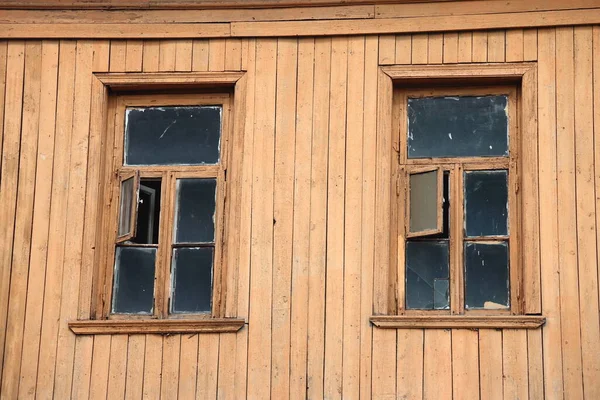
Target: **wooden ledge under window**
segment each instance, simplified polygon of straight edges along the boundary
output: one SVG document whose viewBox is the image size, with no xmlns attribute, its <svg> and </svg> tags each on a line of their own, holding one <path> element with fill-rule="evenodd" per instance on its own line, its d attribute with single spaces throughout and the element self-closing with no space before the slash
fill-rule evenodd
<svg viewBox="0 0 600 400">
<path fill-rule="evenodd" d="M 533 315 L 517 316 L 513 315 L 499 316 L 486 316 L 480 315 L 476 316 L 454 315 L 441 316 L 441 315 L 432 316 L 387 315 L 383 316 L 372 316 L 370 320 L 372 324 L 379 328 L 386 329 L 425 329 L 429 328 L 438 329 L 457 329 L 461 328 L 470 329 L 535 329 L 541 327 L 545 322 L 545 317 L 537 315 Z"/>
<path fill-rule="evenodd" d="M 219 319 L 210 319 L 186 320 L 182 319 L 144 320 L 84 320 L 72 321 L 68 323 L 69 327 L 74 334 L 79 335 L 118 334 L 166 334 L 189 333 L 212 333 L 235 332 L 241 329 L 245 323 L 244 319 L 225 318 Z"/>
</svg>

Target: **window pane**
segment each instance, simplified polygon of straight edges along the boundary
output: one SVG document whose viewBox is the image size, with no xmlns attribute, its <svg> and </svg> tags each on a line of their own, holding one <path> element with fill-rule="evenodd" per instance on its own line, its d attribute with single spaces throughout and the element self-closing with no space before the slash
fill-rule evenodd
<svg viewBox="0 0 600 400">
<path fill-rule="evenodd" d="M 172 313 L 190 313 L 211 312 L 212 283 L 212 269 L 214 248 L 208 247 L 206 248 L 175 248 L 173 254 L 173 285 L 172 308 Z"/>
<path fill-rule="evenodd" d="M 508 235 L 508 178 L 507 171 L 503 171 L 480 171 L 466 172 L 464 177 L 465 197 L 465 221 L 466 235 L 470 237 L 483 236 Z"/>
<path fill-rule="evenodd" d="M 178 243 L 209 243 L 214 242 L 214 221 L 216 205 L 216 179 L 177 179 L 177 196 L 175 226 L 175 242 Z"/>
<path fill-rule="evenodd" d="M 138 212 L 136 226 L 136 236 L 130 240 L 131 243 L 144 244 L 158 244 L 161 199 L 161 183 L 160 179 L 141 179 L 139 191 Z"/>
<path fill-rule="evenodd" d="M 132 230 L 131 221 L 132 217 L 135 192 L 134 194 L 135 177 L 130 177 L 130 178 L 123 180 L 121 184 L 118 231 L 118 236 L 129 235 Z"/>
<path fill-rule="evenodd" d="M 436 231 L 440 228 L 438 225 L 438 215 L 442 210 L 439 203 L 438 182 L 438 170 L 426 172 L 410 174 L 410 232 L 415 233 L 427 231 Z"/>
<path fill-rule="evenodd" d="M 479 96 L 408 98 L 408 158 L 414 158 L 481 156 L 508 156 L 508 119 L 507 112 L 508 96 Z"/>
<path fill-rule="evenodd" d="M 406 241 L 406 305 L 407 309 L 434 309 L 434 291 L 435 280 L 449 279 L 449 250 L 447 241 Z M 443 301 L 437 301 L 441 308 L 446 308 Z M 444 297 L 438 294 L 439 298 Z"/>
<path fill-rule="evenodd" d="M 122 247 L 118 246 L 116 250 L 114 276 L 112 313 L 119 313 L 144 314 L 151 314 L 153 308 L 155 264 L 156 248 Z"/>
<path fill-rule="evenodd" d="M 186 107 L 161 107 L 127 108 L 126 113 L 125 156 L 125 165 L 154 165 L 177 164 L 191 165 L 198 164 L 214 164 L 219 162 L 221 123 L 222 106 L 191 106 Z"/>
<path fill-rule="evenodd" d="M 497 309 L 508 308 L 509 304 L 509 258 L 508 245 L 505 241 L 491 244 L 487 243 L 466 242 L 465 247 L 465 307 L 469 309 Z"/>
<path fill-rule="evenodd" d="M 449 309 L 449 279 L 434 279 L 434 309 Z"/>
</svg>

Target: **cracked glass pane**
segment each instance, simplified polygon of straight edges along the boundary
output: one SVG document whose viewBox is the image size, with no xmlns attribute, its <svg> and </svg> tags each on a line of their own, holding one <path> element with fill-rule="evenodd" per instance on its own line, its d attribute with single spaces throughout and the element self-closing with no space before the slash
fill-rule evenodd
<svg viewBox="0 0 600 400">
<path fill-rule="evenodd" d="M 125 144 L 124 165 L 186 165 L 215 164 L 219 162 L 222 106 L 170 106 L 168 107 L 143 107 L 127 108 L 125 123 Z"/>
<path fill-rule="evenodd" d="M 508 117 L 507 113 L 508 95 L 498 96 L 459 96 L 412 98 L 408 98 L 408 158 L 414 158 L 485 156 L 508 156 Z"/>
<path fill-rule="evenodd" d="M 437 241 L 427 240 L 410 240 L 406 242 L 406 309 L 423 309 L 446 308 L 447 306 L 442 298 L 449 296 L 444 291 L 442 282 L 437 283 L 437 289 L 441 293 L 436 293 L 436 280 L 449 280 L 449 250 L 448 241 L 442 240 Z"/>
</svg>

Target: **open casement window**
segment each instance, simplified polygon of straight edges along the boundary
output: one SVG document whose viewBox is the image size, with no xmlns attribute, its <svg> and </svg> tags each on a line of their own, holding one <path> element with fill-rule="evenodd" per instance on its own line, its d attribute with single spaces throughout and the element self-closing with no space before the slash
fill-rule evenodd
<svg viewBox="0 0 600 400">
<path fill-rule="evenodd" d="M 442 232 L 443 226 L 443 173 L 441 168 L 429 168 L 425 167 L 410 171 L 408 174 L 408 183 L 407 210 L 408 214 L 407 218 L 408 222 L 407 237 L 420 237 L 438 234 Z"/>
<path fill-rule="evenodd" d="M 225 217 L 226 170 L 228 161 L 231 97 L 229 93 L 219 94 L 202 93 L 198 94 L 146 95 L 120 95 L 113 99 L 113 145 L 106 148 L 114 149 L 111 159 L 113 175 L 112 190 L 106 193 L 116 200 L 105 215 L 105 226 L 110 226 L 101 259 L 101 272 L 104 290 L 98 294 L 101 298 L 97 314 L 103 319 L 123 319 L 210 318 L 223 316 L 221 296 L 223 288 L 222 276 Z"/>
<path fill-rule="evenodd" d="M 118 222 L 117 243 L 121 243 L 129 240 L 136 235 L 136 231 L 140 184 L 139 173 L 138 171 L 130 171 L 122 174 L 120 181 L 120 192 L 119 215 Z"/>
<path fill-rule="evenodd" d="M 420 90 L 403 90 L 400 97 L 403 113 L 400 117 L 400 194 L 407 211 L 398 213 L 398 260 L 400 277 L 398 307 L 399 314 L 485 314 L 522 314 L 519 227 L 520 206 L 517 195 L 518 182 L 517 159 L 519 136 L 517 120 L 517 89 L 510 87 L 503 87 Z"/>
</svg>

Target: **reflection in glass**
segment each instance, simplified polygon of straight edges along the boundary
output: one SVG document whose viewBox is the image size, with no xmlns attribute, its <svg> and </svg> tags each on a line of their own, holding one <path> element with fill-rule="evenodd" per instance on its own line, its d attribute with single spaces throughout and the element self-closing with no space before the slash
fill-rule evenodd
<svg viewBox="0 0 600 400">
<path fill-rule="evenodd" d="M 507 242 L 487 243 L 465 242 L 465 307 L 468 309 L 505 309 L 509 307 L 509 257 L 508 246 Z"/>
<path fill-rule="evenodd" d="M 137 314 L 151 314 L 153 308 L 155 264 L 156 248 L 124 247 L 118 246 L 116 249 L 115 258 L 112 313 Z"/>
<path fill-rule="evenodd" d="M 212 283 L 212 270 L 214 251 L 213 247 L 191 247 L 189 248 L 175 248 L 173 252 L 173 259 L 172 263 L 173 273 L 173 285 L 172 308 L 172 313 L 199 313 L 211 311 Z"/>
<path fill-rule="evenodd" d="M 409 177 L 410 183 L 410 223 L 409 225 L 411 233 L 439 231 L 438 220 L 438 216 L 442 211 L 439 201 L 438 184 L 438 176 L 441 171 L 437 170 L 419 173 L 411 173 Z"/>
<path fill-rule="evenodd" d="M 500 171 L 475 171 L 465 172 L 464 179 L 465 217 L 466 221 L 465 225 L 467 237 L 508 235 L 508 178 L 506 169 Z"/>
<path fill-rule="evenodd" d="M 214 242 L 215 229 L 216 193 L 216 179 L 177 179 L 177 186 L 176 211 L 174 230 L 175 243 L 210 243 Z"/>
</svg>

